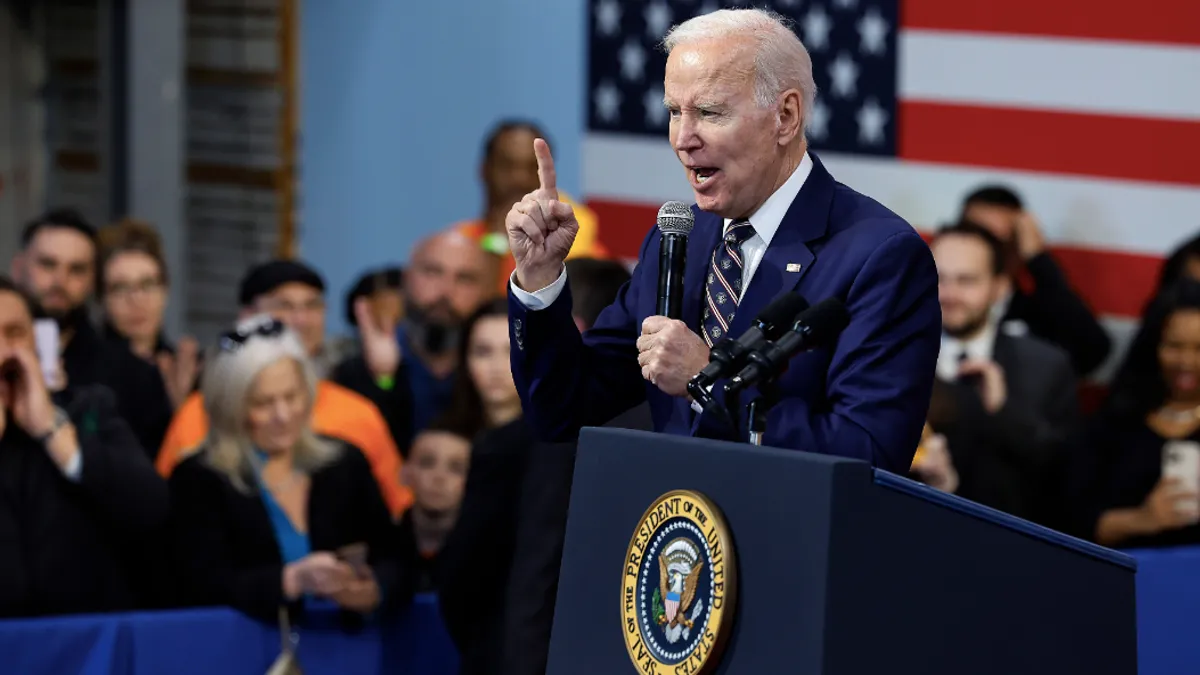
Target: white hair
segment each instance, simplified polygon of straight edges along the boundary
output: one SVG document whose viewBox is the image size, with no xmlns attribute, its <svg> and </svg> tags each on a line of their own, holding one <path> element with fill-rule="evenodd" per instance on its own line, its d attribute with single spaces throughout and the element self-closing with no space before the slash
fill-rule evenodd
<svg viewBox="0 0 1200 675">
<path fill-rule="evenodd" d="M 271 324 L 269 317 L 258 315 L 238 323 L 237 332 L 248 337 L 240 342 L 225 339 L 213 358 L 205 363 L 202 388 L 205 409 L 209 419 L 209 431 L 202 451 L 209 466 L 227 476 L 237 489 L 248 493 L 253 469 L 251 458 L 254 448 L 246 427 L 248 398 L 258 376 L 267 368 L 284 359 L 294 361 L 301 372 L 309 399 L 310 412 L 316 398 L 317 377 L 313 364 L 297 335 L 289 327 L 269 335 L 254 332 L 258 328 Z M 307 422 L 293 453 L 293 461 L 296 468 L 310 474 L 337 457 L 339 446 L 318 437 Z"/>
<path fill-rule="evenodd" d="M 757 9 L 724 9 L 695 17 L 671 29 L 663 39 L 663 47 L 669 55 L 676 46 L 707 40 L 741 37 L 748 37 L 756 43 L 754 98 L 760 108 L 775 106 L 782 92 L 792 88 L 800 90 L 803 107 L 803 124 L 806 131 L 817 93 L 811 58 L 806 48 L 791 28 L 792 21 L 773 11 Z"/>
</svg>

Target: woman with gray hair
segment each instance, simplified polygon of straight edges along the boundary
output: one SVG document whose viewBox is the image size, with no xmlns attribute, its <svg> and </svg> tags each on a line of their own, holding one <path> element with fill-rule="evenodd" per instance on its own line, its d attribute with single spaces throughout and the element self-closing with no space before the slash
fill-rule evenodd
<svg viewBox="0 0 1200 675">
<path fill-rule="evenodd" d="M 221 338 L 218 351 L 206 366 L 201 387 L 211 429 L 202 447 L 173 471 L 169 482 L 174 503 L 178 561 L 185 592 L 196 605 L 227 605 L 268 621 L 284 606 L 297 618 L 305 606 L 330 602 L 349 613 L 366 614 L 407 601 L 412 595 L 411 578 L 399 565 L 399 540 L 369 465 L 359 449 L 318 436 L 312 431 L 311 416 L 317 379 L 305 350 L 295 334 L 273 318 L 252 317 Z"/>
</svg>

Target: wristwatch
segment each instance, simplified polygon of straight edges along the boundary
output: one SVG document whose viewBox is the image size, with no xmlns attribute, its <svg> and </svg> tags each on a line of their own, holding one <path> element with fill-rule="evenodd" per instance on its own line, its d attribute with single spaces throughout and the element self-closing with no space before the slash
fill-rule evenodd
<svg viewBox="0 0 1200 675">
<path fill-rule="evenodd" d="M 64 410 L 56 406 L 53 424 L 49 430 L 36 438 L 40 445 L 46 445 L 55 434 L 70 422 L 70 418 Z"/>
</svg>

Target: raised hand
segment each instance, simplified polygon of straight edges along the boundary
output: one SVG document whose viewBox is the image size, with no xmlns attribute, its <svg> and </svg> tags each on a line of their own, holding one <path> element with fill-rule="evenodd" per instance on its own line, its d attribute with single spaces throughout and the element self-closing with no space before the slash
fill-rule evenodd
<svg viewBox="0 0 1200 675">
<path fill-rule="evenodd" d="M 371 311 L 370 302 L 368 298 L 358 298 L 354 305 L 355 316 L 357 320 L 364 359 L 373 376 L 377 377 L 394 375 L 401 361 L 402 356 L 396 333 L 396 326 L 394 322 Z"/>
<path fill-rule="evenodd" d="M 532 292 L 550 285 L 558 278 L 562 270 L 562 265 L 574 242 L 579 226 L 572 208 L 559 200 L 554 163 L 548 146 L 543 139 L 534 139 L 534 149 L 537 160 L 540 186 L 512 207 L 506 217 L 506 229 L 516 265 L 516 281 L 522 289 Z"/>
<path fill-rule="evenodd" d="M 194 389 L 199 372 L 200 348 L 198 341 L 190 336 L 180 338 L 175 354 L 161 353 L 156 356 L 156 363 L 173 406 L 177 409 Z"/>
</svg>

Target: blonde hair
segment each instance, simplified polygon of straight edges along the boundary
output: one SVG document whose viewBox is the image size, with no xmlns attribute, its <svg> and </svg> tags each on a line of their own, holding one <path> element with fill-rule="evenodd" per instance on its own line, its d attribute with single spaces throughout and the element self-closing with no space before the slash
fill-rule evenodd
<svg viewBox="0 0 1200 675">
<path fill-rule="evenodd" d="M 306 351 L 294 332 L 264 314 L 241 321 L 236 329 L 239 336 L 250 336 L 239 342 L 225 339 L 221 348 L 205 366 L 202 384 L 202 394 L 209 421 L 209 431 L 201 452 L 204 460 L 210 467 L 226 476 L 237 490 L 250 493 L 254 474 L 252 455 L 254 448 L 245 427 L 247 401 L 256 379 L 266 368 L 282 360 L 291 359 L 300 368 L 309 398 L 309 416 L 315 401 L 318 378 Z M 306 423 L 292 455 L 295 468 L 310 474 L 336 459 L 341 448 L 338 444 L 321 438 L 311 429 L 311 421 Z M 266 334 L 258 331 L 268 325 L 279 329 Z"/>
<path fill-rule="evenodd" d="M 775 105 L 780 95 L 788 89 L 799 89 L 803 107 L 803 123 L 806 131 L 817 93 L 811 57 L 802 42 L 792 30 L 792 21 L 772 10 L 755 9 L 724 9 L 695 17 L 672 28 L 664 38 L 662 44 L 668 54 L 677 46 L 707 40 L 743 37 L 751 39 L 756 47 L 754 64 L 755 78 L 755 100 L 760 108 L 767 108 Z"/>
</svg>

